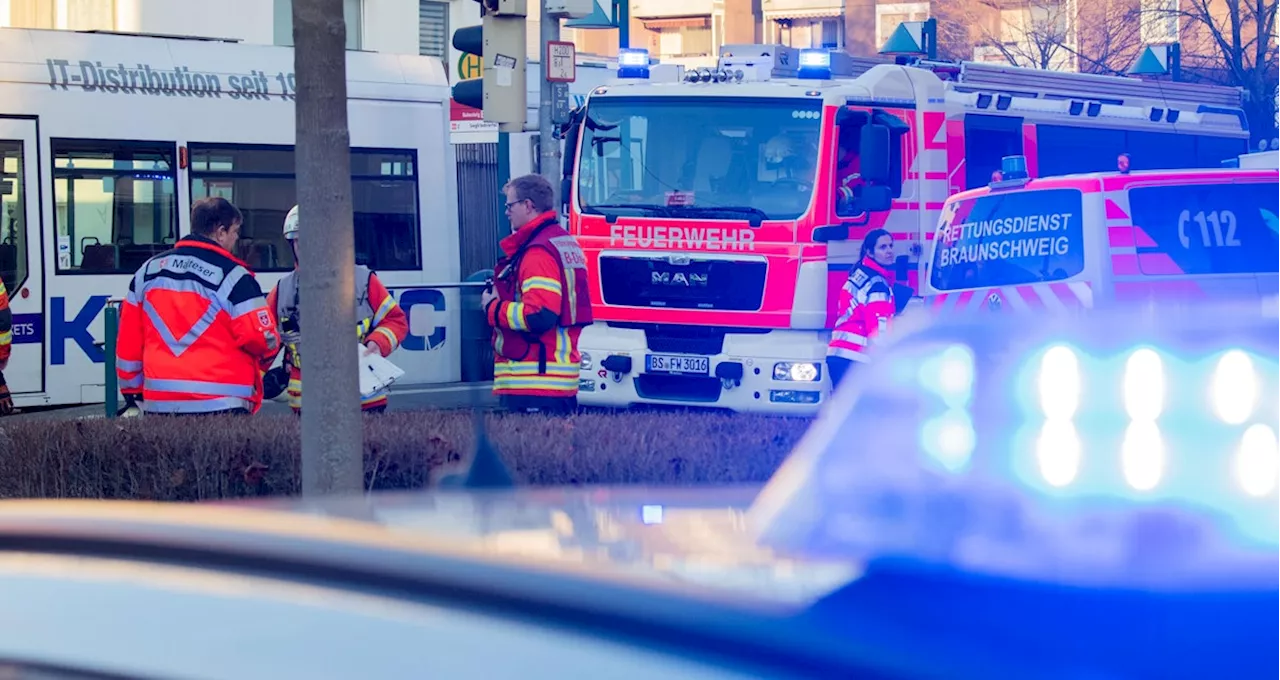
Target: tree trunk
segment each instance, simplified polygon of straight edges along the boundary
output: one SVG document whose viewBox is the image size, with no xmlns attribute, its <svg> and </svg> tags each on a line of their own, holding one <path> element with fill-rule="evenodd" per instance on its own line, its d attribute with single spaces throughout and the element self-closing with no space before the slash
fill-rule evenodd
<svg viewBox="0 0 1280 680">
<path fill-rule="evenodd" d="M 303 381 L 302 442 L 302 489 L 304 496 L 334 493 L 359 493 L 364 490 L 362 434 L 355 327 L 353 211 L 345 63 L 346 28 L 343 13 L 343 0 L 292 0 L 296 85 L 296 171 L 300 229 L 299 246 L 300 350 Z"/>
</svg>

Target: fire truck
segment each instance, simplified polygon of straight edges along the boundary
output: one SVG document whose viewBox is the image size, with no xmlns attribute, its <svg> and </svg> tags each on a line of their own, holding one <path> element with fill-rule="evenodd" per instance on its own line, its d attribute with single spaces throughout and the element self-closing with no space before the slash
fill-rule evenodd
<svg viewBox="0 0 1280 680">
<path fill-rule="evenodd" d="M 824 357 L 835 314 L 835 299 L 868 231 L 882 227 L 894 236 L 900 301 L 917 303 L 922 256 L 947 196 L 991 182 L 1006 156 L 1024 156 L 1031 177 L 1115 169 L 1122 153 L 1134 169 L 1215 166 L 1246 151 L 1249 136 L 1239 88 L 1027 69 L 983 63 L 876 59 L 775 45 L 725 45 L 715 68 L 690 69 L 651 63 L 645 50 L 621 50 L 617 79 L 592 90 L 567 127 L 561 198 L 569 226 L 588 255 L 594 322 L 581 336 L 580 404 L 606 407 L 657 404 L 802 415 L 816 413 L 831 390 Z"/>
</svg>

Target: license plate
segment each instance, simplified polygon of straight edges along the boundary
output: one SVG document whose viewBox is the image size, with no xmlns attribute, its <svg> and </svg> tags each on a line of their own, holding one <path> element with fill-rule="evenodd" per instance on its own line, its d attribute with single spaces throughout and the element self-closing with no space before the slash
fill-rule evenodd
<svg viewBox="0 0 1280 680">
<path fill-rule="evenodd" d="M 709 357 L 666 355 L 646 355 L 646 366 L 647 372 L 658 373 L 689 374 L 696 374 L 705 375 L 709 373 Z"/>
</svg>

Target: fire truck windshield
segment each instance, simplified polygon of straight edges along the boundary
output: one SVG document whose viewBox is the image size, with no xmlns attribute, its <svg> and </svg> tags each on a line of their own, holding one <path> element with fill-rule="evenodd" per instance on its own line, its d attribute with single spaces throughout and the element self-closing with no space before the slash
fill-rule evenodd
<svg viewBox="0 0 1280 680">
<path fill-rule="evenodd" d="M 595 97 L 589 103 L 578 159 L 578 206 L 586 214 L 674 216 L 695 212 L 699 219 L 740 219 L 754 215 L 757 219 L 788 220 L 799 218 L 809 207 L 812 199 L 822 110 L 819 99 L 701 97 Z"/>
</svg>

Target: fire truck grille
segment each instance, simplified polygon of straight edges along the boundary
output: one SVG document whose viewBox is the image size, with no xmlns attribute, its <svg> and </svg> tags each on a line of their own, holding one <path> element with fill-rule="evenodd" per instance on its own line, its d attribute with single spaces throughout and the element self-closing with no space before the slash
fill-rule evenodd
<svg viewBox="0 0 1280 680">
<path fill-rule="evenodd" d="M 762 303 L 767 266 L 764 262 L 709 259 L 690 259 L 676 265 L 666 258 L 646 257 L 602 257 L 600 261 L 603 300 L 608 305 L 740 311 L 758 310 Z"/>
</svg>

